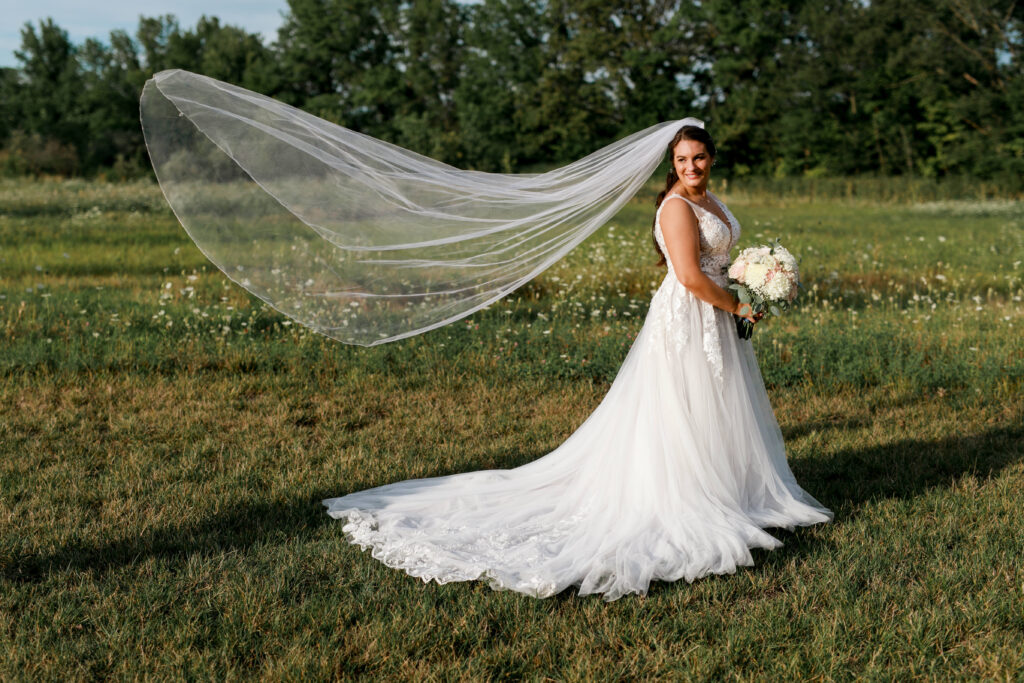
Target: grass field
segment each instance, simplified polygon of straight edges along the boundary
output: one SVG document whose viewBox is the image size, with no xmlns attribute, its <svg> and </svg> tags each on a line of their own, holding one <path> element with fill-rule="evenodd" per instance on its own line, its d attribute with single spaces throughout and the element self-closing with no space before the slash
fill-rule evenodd
<svg viewBox="0 0 1024 683">
<path fill-rule="evenodd" d="M 1024 668 L 1024 401 L 1024 205 L 1006 201 L 895 203 L 838 200 L 792 201 L 747 192 L 730 205 L 745 228 L 741 247 L 779 236 L 801 257 L 806 293 L 797 311 L 758 326 L 754 342 L 798 481 L 837 514 L 834 524 L 778 534 L 786 544 L 734 575 L 653 587 L 649 596 L 607 603 L 568 592 L 544 602 L 471 584 L 427 585 L 378 563 L 348 544 L 319 499 L 406 478 L 523 464 L 551 450 L 579 425 L 603 396 L 643 319 L 652 289 L 661 277 L 650 244 L 651 196 L 643 196 L 561 263 L 509 298 L 461 322 L 417 338 L 369 349 L 341 345 L 291 324 L 212 269 L 186 236 L 152 184 L 0 181 L 0 679 L 188 678 L 685 679 L 1022 679 Z"/>
</svg>

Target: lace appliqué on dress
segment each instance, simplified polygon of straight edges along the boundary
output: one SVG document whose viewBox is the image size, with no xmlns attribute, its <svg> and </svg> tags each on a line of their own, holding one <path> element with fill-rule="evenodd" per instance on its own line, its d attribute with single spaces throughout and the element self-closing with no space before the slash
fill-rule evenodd
<svg viewBox="0 0 1024 683">
<path fill-rule="evenodd" d="M 562 547 L 578 528 L 588 509 L 584 509 L 552 525 L 539 524 L 510 527 L 503 531 L 480 535 L 476 526 L 426 525 L 415 531 L 415 520 L 407 520 L 409 525 L 393 518 L 383 523 L 372 513 L 353 509 L 343 512 L 347 520 L 342 529 L 349 541 L 370 552 L 373 557 L 387 566 L 401 570 L 426 582 L 434 581 L 439 584 L 483 579 L 494 589 L 512 590 L 541 598 L 556 594 L 561 587 L 544 569 L 549 559 L 544 550 Z M 492 567 L 503 566 L 510 553 L 517 555 L 520 570 L 513 574 L 495 574 Z"/>
<path fill-rule="evenodd" d="M 661 343 L 650 347 L 649 352 L 653 353 L 660 346 L 667 342 L 677 353 L 681 351 L 688 340 L 687 328 L 684 322 L 683 312 L 685 307 L 695 305 L 695 297 L 681 285 L 674 287 L 669 282 L 669 286 L 662 285 L 652 298 L 649 315 L 653 316 L 656 324 L 653 328 L 652 336 Z"/>
<path fill-rule="evenodd" d="M 723 358 L 721 346 L 721 341 L 717 324 L 716 325 L 714 307 L 706 302 L 701 301 L 703 328 L 703 347 L 707 358 L 712 368 L 713 373 L 720 383 L 723 379 Z"/>
</svg>

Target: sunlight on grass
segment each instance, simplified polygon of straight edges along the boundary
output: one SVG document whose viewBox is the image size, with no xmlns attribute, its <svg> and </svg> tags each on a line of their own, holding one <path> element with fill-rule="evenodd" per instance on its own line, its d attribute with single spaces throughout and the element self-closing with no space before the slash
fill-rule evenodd
<svg viewBox="0 0 1024 683">
<path fill-rule="evenodd" d="M 347 347 L 297 326 L 229 282 L 194 248 L 152 184 L 1 181 L 0 186 L 0 629 L 0 678 L 215 677 L 556 678 L 1013 678 L 1024 666 L 1019 512 L 1024 506 L 1024 349 L 1024 208 L 1006 201 L 891 203 L 793 198 L 737 191 L 730 206 L 745 228 L 740 248 L 778 237 L 800 257 L 805 289 L 795 312 L 759 325 L 753 339 L 798 481 L 838 515 L 834 524 L 778 534 L 786 544 L 735 575 L 654 587 L 650 595 L 607 604 L 568 593 L 543 602 L 473 584 L 427 585 L 387 568 L 351 547 L 318 500 L 395 480 L 527 463 L 560 444 L 600 401 L 638 329 L 660 278 L 650 241 L 651 195 L 646 194 L 553 268 L 506 299 L 446 328 L 379 348 Z"/>
</svg>

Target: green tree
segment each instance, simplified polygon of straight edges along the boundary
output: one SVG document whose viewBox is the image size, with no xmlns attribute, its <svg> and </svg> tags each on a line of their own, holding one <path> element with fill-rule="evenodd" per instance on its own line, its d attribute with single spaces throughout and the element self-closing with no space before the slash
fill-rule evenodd
<svg viewBox="0 0 1024 683">
<path fill-rule="evenodd" d="M 1010 0 L 702 0 L 699 4 L 682 0 L 486 0 L 470 5 L 447 0 L 293 0 L 276 44 L 266 47 L 257 36 L 204 15 L 193 28 L 182 28 L 173 15 L 141 18 L 134 37 L 120 31 L 76 46 L 51 19 L 23 27 L 18 69 L 0 69 L 0 140 L 6 140 L 5 167 L 66 172 L 116 165 L 123 169 L 145 166 L 145 154 L 137 118 L 138 96 L 147 78 L 159 70 L 179 67 L 281 98 L 332 121 L 463 167 L 509 171 L 573 160 L 617 138 L 659 121 L 693 114 L 704 118 L 720 144 L 725 172 L 784 175 L 918 174 L 936 177 L 967 174 L 1019 183 L 1024 173 L 1024 78 L 1021 65 L 1024 5 Z"/>
<path fill-rule="evenodd" d="M 20 119 L 19 107 L 21 99 L 21 92 L 20 73 L 18 69 L 6 67 L 0 67 L 0 144 L 6 141 L 11 132 L 15 129 Z"/>
<path fill-rule="evenodd" d="M 69 39 L 68 34 L 50 19 L 39 21 L 38 31 L 29 23 L 21 29 L 22 44 L 15 54 L 20 63 L 21 82 L 16 92 L 18 97 L 18 128 L 38 135 L 44 140 L 51 139 L 74 149 L 80 148 L 89 136 L 88 115 L 81 98 L 81 72 L 77 59 L 77 51 Z"/>
<path fill-rule="evenodd" d="M 1003 0 L 941 0 L 931 12 L 921 13 L 920 19 L 935 40 L 934 59 L 940 65 L 935 80 L 942 88 L 931 88 L 923 95 L 925 115 L 916 127 L 929 143 L 931 154 L 919 163 L 926 174 L 971 173 L 981 178 L 1006 177 L 1019 179 L 1024 172 L 1024 74 L 1022 70 L 1021 50 L 1024 39 L 1024 8 L 1019 3 Z"/>
<path fill-rule="evenodd" d="M 683 3 L 672 0 L 633 0 L 612 6 L 597 0 L 539 2 L 535 0 L 489 0 L 475 7 L 466 33 L 467 53 L 460 90 L 457 95 L 461 135 L 485 168 L 505 167 L 573 160 L 616 138 L 663 120 L 695 113 L 695 92 L 690 86 L 696 50 L 688 36 L 689 19 Z"/>
<path fill-rule="evenodd" d="M 138 46 L 126 32 L 115 31 L 110 34 L 110 46 L 93 39 L 86 40 L 78 54 L 82 76 L 81 98 L 86 113 L 89 135 L 79 151 L 83 165 L 88 168 L 117 164 L 119 171 L 139 173 L 145 164 L 143 139 L 138 122 L 138 98 L 147 75 L 141 67 Z"/>
<path fill-rule="evenodd" d="M 278 88 L 279 78 L 275 68 L 276 58 L 271 48 L 263 44 L 259 36 L 230 25 L 222 25 L 217 17 L 201 16 L 194 28 L 183 30 L 173 14 L 159 17 L 141 18 L 136 34 L 142 55 L 141 62 L 148 76 L 161 70 L 179 68 L 199 73 L 260 92 L 271 93 Z"/>
<path fill-rule="evenodd" d="M 580 108 L 589 110 L 596 120 L 593 126 L 597 138 L 617 137 L 665 120 L 694 114 L 696 110 L 696 92 L 691 88 L 693 71 L 698 68 L 699 46 L 692 39 L 692 18 L 688 12 L 689 4 L 675 0 L 627 0 L 611 5 L 600 0 L 551 3 L 549 10 L 563 29 L 554 35 L 567 38 L 558 62 L 578 65 L 582 72 L 577 88 L 565 87 L 575 98 L 580 96 Z"/>
<path fill-rule="evenodd" d="M 485 170 L 511 171 L 514 167 L 545 159 L 544 140 L 539 131 L 546 123 L 532 110 L 540 96 L 538 76 L 546 67 L 545 25 L 543 4 L 537 0 L 485 0 L 471 9 L 464 35 L 466 45 L 460 79 L 454 94 L 460 140 L 467 165 Z"/>
<path fill-rule="evenodd" d="M 397 24 L 400 5 L 397 0 L 289 0 L 289 11 L 279 33 L 277 47 L 283 80 L 282 98 L 318 116 L 384 139 L 394 139 L 393 118 L 401 103 L 400 91 L 403 80 L 399 67 L 402 49 L 391 30 Z"/>
<path fill-rule="evenodd" d="M 393 121 L 397 143 L 438 159 L 460 164 L 465 162 L 459 136 L 455 94 L 458 88 L 464 56 L 463 26 L 469 10 L 449 0 L 421 0 L 401 6 L 397 23 L 389 28 L 400 51 L 396 62 L 400 75 L 400 98 Z M 373 98 L 372 92 L 364 90 L 364 97 Z"/>
<path fill-rule="evenodd" d="M 725 169 L 737 174 L 785 171 L 782 151 L 786 138 L 780 126 L 780 118 L 794 103 L 815 96 L 806 85 L 794 80 L 792 70 L 800 60 L 801 51 L 807 46 L 806 28 L 801 21 L 802 0 L 708 0 L 687 10 L 692 22 L 692 37 L 700 49 L 696 60 L 703 68 L 695 69 L 694 77 L 710 128 L 723 151 L 721 161 Z"/>
</svg>

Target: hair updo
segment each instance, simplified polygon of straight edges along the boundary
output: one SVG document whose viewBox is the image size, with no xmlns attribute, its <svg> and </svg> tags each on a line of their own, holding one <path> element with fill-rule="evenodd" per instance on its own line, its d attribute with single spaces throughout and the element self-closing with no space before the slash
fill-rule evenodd
<svg viewBox="0 0 1024 683">
<path fill-rule="evenodd" d="M 711 135 L 703 128 L 692 125 L 685 125 L 678 130 L 670 142 L 667 149 L 667 155 L 669 162 L 669 168 L 664 189 L 657 196 L 654 206 L 659 207 L 667 194 L 679 179 L 673 161 L 674 148 L 683 140 L 689 140 L 699 142 L 703 144 L 709 156 L 713 158 L 717 156 L 717 150 Z M 659 258 L 657 265 L 666 265 L 666 260 L 654 235 L 657 216 L 655 220 L 652 224 L 652 240 Z"/>
</svg>

